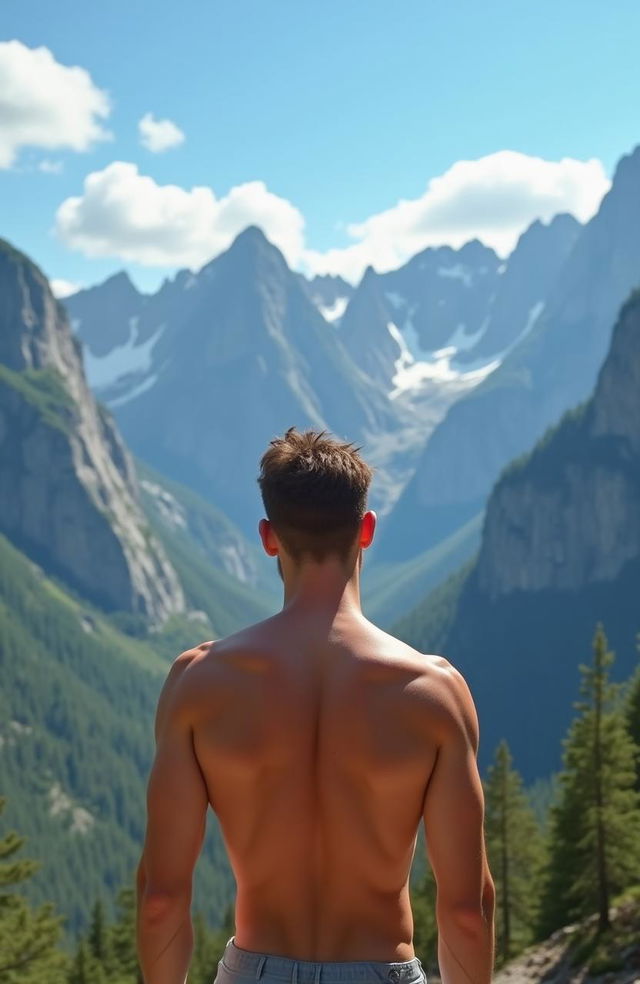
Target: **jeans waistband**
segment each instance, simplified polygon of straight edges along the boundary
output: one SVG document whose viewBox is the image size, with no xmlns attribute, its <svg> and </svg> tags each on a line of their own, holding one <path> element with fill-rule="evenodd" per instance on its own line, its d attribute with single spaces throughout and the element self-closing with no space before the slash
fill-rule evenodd
<svg viewBox="0 0 640 984">
<path fill-rule="evenodd" d="M 258 981 L 264 976 L 290 982 L 294 984 L 348 984 L 352 982 L 370 982 L 376 979 L 387 984 L 417 984 L 425 979 L 420 960 L 416 957 L 409 960 L 388 962 L 355 960 L 347 961 L 309 961 L 251 951 L 238 947 L 232 935 L 225 947 L 222 962 L 226 969 L 254 977 Z"/>
</svg>

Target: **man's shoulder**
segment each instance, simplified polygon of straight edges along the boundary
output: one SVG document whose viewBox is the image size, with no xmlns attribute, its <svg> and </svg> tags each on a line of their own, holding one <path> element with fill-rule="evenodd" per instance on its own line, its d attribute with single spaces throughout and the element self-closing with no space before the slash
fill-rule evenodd
<svg viewBox="0 0 640 984">
<path fill-rule="evenodd" d="M 240 629 L 234 633 L 214 640 L 208 640 L 180 653 L 175 659 L 170 670 L 177 676 L 181 676 L 188 668 L 191 675 L 195 675 L 198 668 L 204 671 L 213 670 L 216 666 L 222 669 L 229 664 L 229 658 L 235 655 L 254 651 L 263 647 L 267 647 L 269 633 L 275 618 L 271 617 Z"/>
<path fill-rule="evenodd" d="M 440 654 L 423 652 L 419 650 L 383 629 L 376 626 L 377 631 L 393 650 L 396 654 L 412 661 L 427 674 L 431 672 L 440 676 L 444 679 L 449 676 L 453 678 L 462 676 L 450 661 Z"/>
<path fill-rule="evenodd" d="M 414 684 L 412 688 L 423 700 L 427 698 L 433 706 L 437 705 L 447 717 L 457 718 L 462 714 L 468 716 L 474 712 L 473 700 L 469 686 L 462 672 L 449 660 L 441 654 L 422 652 L 388 633 L 384 633 L 390 641 L 396 651 L 403 659 L 417 670 Z"/>
</svg>

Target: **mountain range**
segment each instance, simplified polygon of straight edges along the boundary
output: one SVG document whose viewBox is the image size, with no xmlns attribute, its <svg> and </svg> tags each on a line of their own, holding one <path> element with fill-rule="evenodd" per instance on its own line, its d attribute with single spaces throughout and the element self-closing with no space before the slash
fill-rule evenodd
<svg viewBox="0 0 640 984">
<path fill-rule="evenodd" d="M 387 520 L 380 552 L 387 559 L 403 559 L 438 542 L 482 509 L 500 470 L 514 457 L 526 451 L 563 412 L 589 395 L 608 347 L 617 312 L 640 279 L 640 146 L 619 161 L 611 186 L 595 216 L 580 231 L 553 278 L 546 278 L 548 289 L 530 310 L 526 334 L 507 352 L 498 366 L 475 388 L 455 403 L 428 439 L 416 469 Z M 562 231 L 570 240 L 576 229 L 567 227 Z"/>
</svg>

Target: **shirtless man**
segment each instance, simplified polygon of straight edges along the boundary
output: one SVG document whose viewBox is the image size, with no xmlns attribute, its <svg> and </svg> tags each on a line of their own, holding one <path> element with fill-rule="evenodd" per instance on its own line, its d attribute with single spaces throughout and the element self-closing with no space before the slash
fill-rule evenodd
<svg viewBox="0 0 640 984">
<path fill-rule="evenodd" d="M 217 815 L 237 885 L 235 930 L 218 965 L 216 984 L 268 984 L 288 980 L 295 984 L 424 984 L 426 976 L 412 945 L 413 926 L 408 881 L 420 822 L 424 822 L 428 857 L 437 883 L 438 958 L 443 984 L 489 984 L 493 968 L 495 892 L 486 856 L 483 826 L 484 798 L 477 766 L 479 727 L 473 699 L 463 676 L 442 656 L 422 654 L 367 621 L 360 608 L 359 579 L 363 551 L 372 541 L 377 516 L 365 506 L 371 471 L 354 447 L 318 433 L 291 430 L 271 443 L 262 459 L 259 482 L 267 516 L 258 526 L 266 554 L 276 557 L 284 586 L 284 607 L 275 616 L 221 640 L 200 645 L 175 659 L 160 696 L 156 716 L 156 753 L 148 784 L 146 837 L 138 871 L 137 944 L 145 984 L 184 984 L 192 952 L 193 934 L 190 910 L 193 870 L 202 845 L 208 805 Z"/>
</svg>

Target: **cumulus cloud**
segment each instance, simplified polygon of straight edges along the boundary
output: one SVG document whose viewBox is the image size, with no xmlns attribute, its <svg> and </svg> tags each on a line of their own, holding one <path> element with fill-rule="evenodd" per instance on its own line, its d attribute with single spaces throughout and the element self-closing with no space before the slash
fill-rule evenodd
<svg viewBox="0 0 640 984">
<path fill-rule="evenodd" d="M 69 281 L 61 278 L 54 278 L 50 280 L 50 285 L 52 292 L 56 298 L 61 299 L 68 297 L 82 289 L 82 285 L 78 283 Z"/>
<path fill-rule="evenodd" d="M 56 212 L 56 232 L 62 241 L 92 257 L 116 256 L 125 260 L 151 266 L 185 266 L 196 269 L 226 248 L 240 231 L 252 224 L 259 225 L 270 240 L 280 248 L 291 265 L 299 265 L 303 252 L 304 217 L 290 202 L 270 192 L 262 181 L 252 181 L 232 188 L 226 196 L 218 199 L 210 188 L 202 186 L 187 190 L 175 185 L 159 185 L 153 178 L 140 174 L 135 164 L 117 161 L 86 176 L 82 196 L 67 198 Z"/>
<path fill-rule="evenodd" d="M 141 144 L 153 153 L 159 153 L 182 144 L 185 139 L 185 135 L 175 123 L 168 119 L 156 120 L 151 113 L 147 113 L 139 120 L 138 129 Z"/>
<path fill-rule="evenodd" d="M 0 168 L 10 168 L 24 146 L 85 151 L 96 142 L 111 137 L 101 123 L 110 114 L 110 102 L 107 94 L 95 86 L 88 72 L 79 66 L 70 67 L 59 64 L 47 47 L 29 48 L 18 40 L 0 42 Z"/>
<path fill-rule="evenodd" d="M 206 186 L 185 189 L 176 185 L 161 185 L 149 176 L 142 175 L 134 163 L 116 162 L 87 176 L 82 195 L 65 200 L 56 213 L 56 232 L 66 244 L 91 256 L 110 256 L 151 266 L 186 266 L 196 269 L 226 248 L 240 231 L 252 223 L 261 227 L 267 237 L 281 249 L 290 265 L 309 274 L 338 274 L 355 284 L 368 264 L 381 272 L 395 268 L 427 246 L 449 245 L 455 248 L 476 237 L 505 257 L 514 247 L 518 237 L 536 218 L 546 222 L 560 212 L 570 212 L 584 223 L 594 214 L 610 184 L 600 160 L 581 161 L 568 158 L 555 162 L 504 150 L 473 161 L 459 161 L 441 175 L 430 180 L 422 197 L 400 201 L 390 208 L 346 227 L 351 244 L 321 252 L 306 247 L 303 215 L 293 204 L 269 191 L 261 180 L 236 186 L 220 199 Z"/>
<path fill-rule="evenodd" d="M 565 157 L 557 163 L 506 149 L 473 161 L 458 161 L 442 175 L 430 180 L 423 195 L 413 200 L 401 200 L 394 206 L 359 223 L 347 225 L 347 233 L 355 241 L 346 247 L 322 252 L 307 250 L 304 263 L 310 272 L 339 274 L 355 282 L 369 263 L 381 272 L 394 268 L 428 246 L 449 245 L 456 249 L 476 237 L 504 257 L 511 252 L 520 234 L 537 218 L 546 222 L 560 212 L 570 212 L 583 222 L 591 218 L 610 185 L 601 162 L 595 158 L 585 162 Z"/>
</svg>

